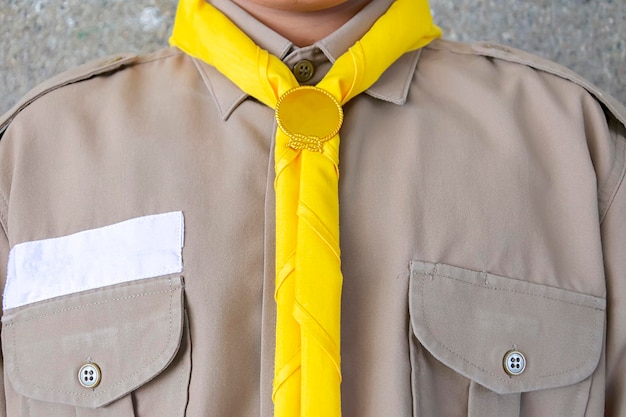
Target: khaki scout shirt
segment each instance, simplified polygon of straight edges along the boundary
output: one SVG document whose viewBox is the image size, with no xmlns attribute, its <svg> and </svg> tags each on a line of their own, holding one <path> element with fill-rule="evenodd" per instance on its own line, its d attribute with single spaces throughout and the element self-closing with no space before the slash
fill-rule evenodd
<svg viewBox="0 0 626 417">
<path fill-rule="evenodd" d="M 341 238 L 344 279 L 342 322 L 343 415 L 347 417 L 471 417 L 626 416 L 626 147 L 625 110 L 618 104 L 564 68 L 498 45 L 436 41 L 425 49 L 405 55 L 370 89 L 345 106 L 340 169 Z M 272 144 L 275 128 L 273 111 L 247 96 L 213 68 L 172 48 L 144 57 L 122 56 L 74 70 L 36 89 L 0 121 L 0 211 L 2 264 L 11 252 L 5 291 L 2 338 L 6 416 L 84 417 L 273 416 L 271 399 L 274 345 L 274 210 Z M 389 0 L 374 2 L 336 33 L 312 47 L 296 48 L 225 0 L 216 4 L 263 46 L 292 66 L 306 59 L 313 63 L 315 83 L 331 64 L 388 7 Z M 508 351 L 522 352 L 526 367 L 516 376 L 506 372 Z"/>
</svg>

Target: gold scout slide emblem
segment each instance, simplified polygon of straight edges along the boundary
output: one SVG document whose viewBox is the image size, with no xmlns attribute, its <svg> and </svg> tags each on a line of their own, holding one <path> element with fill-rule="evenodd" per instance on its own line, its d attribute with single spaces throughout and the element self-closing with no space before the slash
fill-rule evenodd
<svg viewBox="0 0 626 417">
<path fill-rule="evenodd" d="M 343 122 L 343 112 L 340 104 L 331 94 L 320 88 L 313 86 L 300 86 L 289 90 L 280 97 L 277 104 L 275 116 L 279 127 L 289 138 L 288 146 L 296 150 L 306 149 L 312 151 L 321 153 L 323 149 L 323 143 L 331 139 L 338 134 Z"/>
</svg>

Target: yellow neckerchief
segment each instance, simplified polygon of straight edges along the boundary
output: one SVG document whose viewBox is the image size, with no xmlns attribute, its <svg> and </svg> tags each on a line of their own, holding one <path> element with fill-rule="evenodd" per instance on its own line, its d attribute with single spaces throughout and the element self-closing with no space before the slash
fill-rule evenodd
<svg viewBox="0 0 626 417">
<path fill-rule="evenodd" d="M 342 279 L 340 264 L 338 178 L 339 130 L 343 121 L 342 105 L 371 86 L 390 65 L 406 52 L 420 48 L 441 34 L 440 29 L 433 24 L 427 0 L 397 0 L 363 37 L 338 59 L 317 87 L 300 86 L 291 71 L 276 57 L 261 49 L 219 11 L 204 0 L 180 0 L 170 43 L 215 67 L 245 92 L 275 110 L 277 125 L 275 146 L 276 234 L 276 295 L 277 309 L 275 368 L 273 399 L 276 417 L 337 417 L 341 415 L 340 386 L 340 314 Z"/>
</svg>

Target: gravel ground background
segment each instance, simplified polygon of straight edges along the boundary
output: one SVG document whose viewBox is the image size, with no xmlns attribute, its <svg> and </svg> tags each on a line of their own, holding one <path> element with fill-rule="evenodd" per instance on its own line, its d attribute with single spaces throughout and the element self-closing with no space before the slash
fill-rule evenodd
<svg viewBox="0 0 626 417">
<path fill-rule="evenodd" d="M 145 53 L 166 45 L 176 9 L 177 0 L 0 0 L 0 113 L 6 111 L 29 89 L 50 76 L 92 59 L 122 51 Z M 445 37 L 458 41 L 490 40 L 526 50 L 555 61 L 576 71 L 626 104 L 626 0 L 430 0 L 436 22 L 443 28 Z"/>
</svg>

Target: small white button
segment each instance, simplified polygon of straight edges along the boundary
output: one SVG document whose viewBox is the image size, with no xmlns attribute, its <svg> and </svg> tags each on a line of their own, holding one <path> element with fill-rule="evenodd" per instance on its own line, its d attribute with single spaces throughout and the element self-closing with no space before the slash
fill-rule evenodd
<svg viewBox="0 0 626 417">
<path fill-rule="evenodd" d="M 524 372 L 526 365 L 526 360 L 524 356 L 520 351 L 513 350 L 506 353 L 503 359 L 503 363 L 504 369 L 506 373 L 512 376 L 516 376 L 521 374 Z"/>
<path fill-rule="evenodd" d="M 79 382 L 83 387 L 88 388 L 94 388 L 99 385 L 101 378 L 101 371 L 99 367 L 94 363 L 87 363 L 81 367 L 78 374 L 78 378 Z"/>
</svg>

